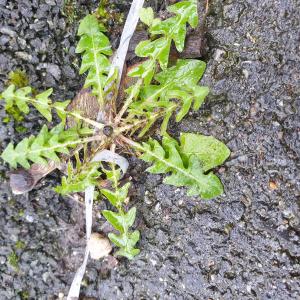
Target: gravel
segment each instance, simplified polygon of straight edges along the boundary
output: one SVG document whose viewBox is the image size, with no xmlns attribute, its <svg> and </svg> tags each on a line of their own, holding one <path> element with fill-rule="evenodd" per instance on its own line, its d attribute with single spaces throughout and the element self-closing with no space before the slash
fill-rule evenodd
<svg viewBox="0 0 300 300">
<path fill-rule="evenodd" d="M 299 115 L 300 93 L 299 0 L 265 0 L 227 1 L 215 0 L 210 2 L 210 13 L 207 19 L 208 52 L 203 59 L 207 62 L 207 70 L 201 84 L 210 86 L 211 93 L 199 112 L 192 112 L 179 124 L 174 123 L 170 131 L 177 137 L 180 131 L 201 133 L 214 136 L 226 143 L 232 152 L 230 159 L 217 172 L 225 185 L 225 194 L 217 199 L 205 201 L 185 196 L 185 190 L 163 185 L 161 176 L 144 173 L 146 165 L 135 159 L 131 160 L 131 174 L 136 192 L 132 200 L 139 210 L 136 226 L 142 233 L 140 244 L 141 253 L 134 261 L 120 260 L 116 268 L 109 272 L 105 261 L 89 261 L 82 289 L 82 299 L 262 299 L 283 300 L 300 298 L 300 259 L 299 235 L 300 229 L 299 190 L 300 119 Z M 59 173 L 53 173 L 40 183 L 34 191 L 22 196 L 13 196 L 9 190 L 6 176 L 7 166 L 1 163 L 0 169 L 0 299 L 63 299 L 67 293 L 75 271 L 81 262 L 84 249 L 84 229 L 83 208 L 72 200 L 60 197 L 51 190 L 58 183 Z M 9 71 L 20 67 L 27 72 L 31 85 L 40 91 L 53 86 L 56 99 L 71 99 L 82 86 L 82 78 L 77 75 L 79 62 L 75 52 L 77 20 L 72 23 L 62 14 L 63 1 L 39 0 L 0 1 L 0 91 L 5 86 Z M 24 134 L 16 131 L 17 123 L 4 123 L 5 112 L 0 103 L 0 151 L 12 140 L 20 140 Z M 34 111 L 25 118 L 27 134 L 36 133 L 44 122 Z M 74 1 L 81 16 L 96 7 L 98 1 Z M 95 208 L 95 231 L 102 223 L 97 210 L 106 205 L 102 203 Z M 115 1 L 117 6 L 126 11 L 125 1 Z M 113 44 L 117 44 L 118 34 L 112 33 Z M 153 7 L 159 8 L 158 1 L 152 1 Z"/>
</svg>

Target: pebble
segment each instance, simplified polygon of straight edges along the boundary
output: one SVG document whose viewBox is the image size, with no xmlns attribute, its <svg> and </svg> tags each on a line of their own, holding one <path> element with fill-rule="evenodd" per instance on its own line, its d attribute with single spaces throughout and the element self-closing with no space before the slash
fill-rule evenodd
<svg viewBox="0 0 300 300">
<path fill-rule="evenodd" d="M 3 264 L 1 265 L 5 264 L 6 260 L 6 257 L 2 256 L 0 256 L 0 264 Z"/>
<path fill-rule="evenodd" d="M 56 1 L 52 0 L 45 0 L 45 3 L 51 6 L 53 6 L 57 5 Z"/>
<path fill-rule="evenodd" d="M 0 38 L 0 45 L 4 46 L 5 45 L 9 42 L 10 38 L 4 35 L 3 34 Z"/>
<path fill-rule="evenodd" d="M 0 27 L 0 32 L 3 34 L 7 35 L 11 37 L 15 37 L 17 36 L 16 32 L 9 28 L 10 27 L 6 27 L 2 26 L 4 27 Z"/>
<path fill-rule="evenodd" d="M 48 64 L 47 69 L 48 71 L 57 81 L 60 80 L 61 76 L 61 71 L 58 65 L 52 64 Z"/>
<path fill-rule="evenodd" d="M 28 216 L 26 213 L 25 218 L 29 223 L 32 223 L 34 220 L 33 216 L 29 215 Z"/>
<path fill-rule="evenodd" d="M 15 52 L 16 57 L 17 57 L 27 62 L 28 62 L 32 61 L 32 57 L 33 59 L 32 55 L 29 54 L 25 52 L 20 51 L 16 51 L 18 52 Z"/>
<path fill-rule="evenodd" d="M 269 180 L 269 188 L 272 190 L 276 190 L 278 187 L 276 183 L 276 182 L 271 180 L 270 182 Z"/>
<path fill-rule="evenodd" d="M 27 44 L 26 40 L 23 39 L 19 37 L 17 39 L 19 45 L 22 50 L 24 50 L 25 49 Z"/>
<path fill-rule="evenodd" d="M 92 233 L 90 238 L 88 242 L 88 246 L 90 251 L 90 254 L 91 258 L 97 260 L 108 255 L 112 250 L 112 247 L 109 240 L 105 237 L 102 235 L 98 233 Z"/>
</svg>

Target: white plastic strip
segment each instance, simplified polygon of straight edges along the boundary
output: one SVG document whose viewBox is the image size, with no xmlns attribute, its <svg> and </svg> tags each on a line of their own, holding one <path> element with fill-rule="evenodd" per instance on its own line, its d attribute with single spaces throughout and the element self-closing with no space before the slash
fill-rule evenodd
<svg viewBox="0 0 300 300">
<path fill-rule="evenodd" d="M 113 163 L 119 165 L 123 173 L 123 175 L 125 174 L 128 168 L 129 164 L 126 158 L 125 158 L 120 155 L 113 152 L 109 150 L 103 150 L 97 153 L 96 153 L 93 159 L 93 161 L 103 161 Z"/>
<path fill-rule="evenodd" d="M 127 54 L 130 41 L 135 31 L 139 18 L 139 13 L 144 4 L 144 0 L 133 0 L 131 6 L 130 10 L 127 17 L 121 37 L 120 42 L 119 48 L 116 52 L 112 61 L 112 66 L 117 68 L 119 72 L 118 74 L 119 78 L 118 82 L 117 83 L 117 88 L 119 88 L 120 83 L 126 57 Z M 113 69 L 110 70 L 113 72 Z"/>
<path fill-rule="evenodd" d="M 89 254 L 89 250 L 87 246 L 86 246 L 84 258 L 82 265 L 77 270 L 70 288 L 67 300 L 77 300 L 79 297 L 80 289 L 82 280 L 84 276 L 88 259 Z M 85 191 L 85 204 L 86 226 L 86 236 L 87 242 L 89 239 L 91 234 L 92 224 L 92 219 L 93 199 L 95 186 L 89 186 Z"/>
</svg>

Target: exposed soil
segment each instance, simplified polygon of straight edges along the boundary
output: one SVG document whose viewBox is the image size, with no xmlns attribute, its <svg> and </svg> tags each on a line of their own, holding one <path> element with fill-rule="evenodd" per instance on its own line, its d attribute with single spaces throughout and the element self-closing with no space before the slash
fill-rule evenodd
<svg viewBox="0 0 300 300">
<path fill-rule="evenodd" d="M 144 173 L 146 165 L 133 158 L 130 172 L 136 192 L 132 199 L 138 210 L 137 228 L 143 233 L 140 243 L 141 254 L 133 261 L 121 260 L 115 270 L 107 271 L 103 262 L 89 261 L 82 289 L 82 297 L 88 299 L 262 299 L 283 300 L 300 298 L 300 253 L 299 240 L 300 222 L 299 195 L 300 113 L 300 0 L 295 0 L 211 0 L 207 23 L 208 51 L 204 58 L 208 65 L 202 84 L 208 85 L 212 92 L 199 112 L 192 113 L 180 123 L 172 125 L 172 133 L 177 137 L 180 131 L 205 133 L 224 141 L 232 151 L 230 159 L 217 171 L 225 186 L 225 194 L 217 199 L 205 201 L 185 196 L 185 190 L 163 185 L 161 176 Z M 0 299 L 56 299 L 67 294 L 76 269 L 81 262 L 85 244 L 84 233 L 83 207 L 72 200 L 60 197 L 52 191 L 59 178 L 58 172 L 48 176 L 31 192 L 24 196 L 13 196 L 8 188 L 7 175 L 8 168 L 1 160 L 0 176 Z M 32 86 L 40 91 L 53 86 L 56 99 L 70 99 L 80 90 L 82 83 L 77 74 L 79 61 L 75 53 L 77 20 L 97 6 L 98 1 L 74 1 L 78 16 L 71 20 L 63 15 L 63 0 L 0 0 L 0 91 L 4 87 L 9 71 L 19 68 L 26 70 Z M 26 134 L 36 133 L 45 121 L 34 111 L 25 118 L 26 133 L 17 133 L 17 122 L 4 123 L 5 111 L 0 103 L 0 152 L 10 140 L 17 142 Z M 117 46 L 120 27 L 110 21 L 110 33 L 114 46 Z M 105 207 L 105 202 L 95 206 L 95 230 L 104 222 L 96 208 Z M 114 1 L 121 12 L 126 12 L 131 1 Z M 162 1 L 151 1 L 156 10 L 164 8 Z"/>
</svg>

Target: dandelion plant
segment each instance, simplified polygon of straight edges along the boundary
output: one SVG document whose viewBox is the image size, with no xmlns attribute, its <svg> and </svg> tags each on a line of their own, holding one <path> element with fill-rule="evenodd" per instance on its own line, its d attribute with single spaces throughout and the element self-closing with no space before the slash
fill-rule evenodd
<svg viewBox="0 0 300 300">
<path fill-rule="evenodd" d="M 188 26 L 196 28 L 198 23 L 197 0 L 185 0 L 168 7 L 171 17 L 164 20 L 155 17 L 152 8 L 141 9 L 140 19 L 148 29 L 150 38 L 139 43 L 134 51 L 141 60 L 127 74 L 133 83 L 122 93 L 118 93 L 113 83 L 116 78 L 116 72 L 111 72 L 110 57 L 113 53 L 111 46 L 103 25 L 99 23 L 94 13 L 87 16 L 80 22 L 78 32 L 79 40 L 76 50 L 82 57 L 80 74 L 87 74 L 84 87 L 90 89 L 91 96 L 96 98 L 99 108 L 102 113 L 101 122 L 87 116 L 80 110 L 69 110 L 70 101 L 51 101 L 52 89 L 33 95 L 31 87 L 17 88 L 13 85 L 8 86 L 6 90 L 2 92 L 1 97 L 6 103 L 6 108 L 16 107 L 26 115 L 33 107 L 50 123 L 53 119 L 54 112 L 60 119 L 60 123 L 51 129 L 45 124 L 38 135 L 29 137 L 16 144 L 11 141 L 0 156 L 13 168 L 21 167 L 28 169 L 34 164 L 46 165 L 53 161 L 60 163 L 66 162 L 66 170 L 61 183 L 55 190 L 62 195 L 84 191 L 89 185 L 97 186 L 104 199 L 108 200 L 112 209 L 101 211 L 104 218 L 117 230 L 109 234 L 109 238 L 119 249 L 116 254 L 131 259 L 140 252 L 136 245 L 140 236 L 140 231 L 129 229 L 134 225 L 136 214 L 136 207 L 131 207 L 128 194 L 130 182 L 124 183 L 122 170 L 117 164 L 104 162 L 95 162 L 91 159 L 95 153 L 106 149 L 122 155 L 134 154 L 149 164 L 147 171 L 156 174 L 165 174 L 164 183 L 179 187 L 186 187 L 187 195 L 194 196 L 204 199 L 214 198 L 223 193 L 222 183 L 212 170 L 223 163 L 230 154 L 229 150 L 224 144 L 213 137 L 192 133 L 181 133 L 179 141 L 168 134 L 169 123 L 172 118 L 178 123 L 192 110 L 198 110 L 209 92 L 209 87 L 198 85 L 207 65 L 202 61 L 195 59 L 178 59 L 174 64 L 169 61 L 170 48 L 174 44 L 178 52 L 183 52 Z M 159 126 L 161 134 L 154 138 L 148 138 L 149 130 L 154 126 Z M 73 127 L 68 126 L 68 119 L 75 120 Z"/>
</svg>

